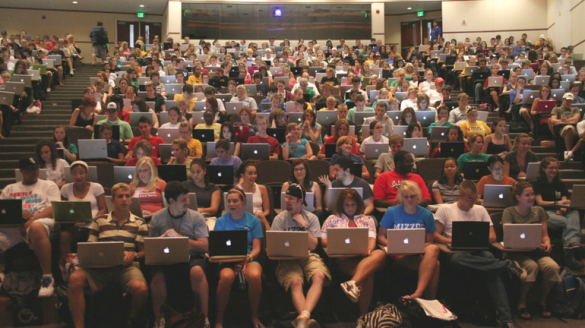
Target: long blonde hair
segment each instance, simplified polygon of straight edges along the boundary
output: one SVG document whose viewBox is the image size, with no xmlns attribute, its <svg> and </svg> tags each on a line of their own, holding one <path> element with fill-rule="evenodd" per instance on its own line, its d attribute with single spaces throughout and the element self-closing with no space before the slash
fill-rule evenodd
<svg viewBox="0 0 585 328">
<path fill-rule="evenodd" d="M 161 180 L 158 176 L 157 168 L 154 163 L 151 157 L 145 156 L 138 160 L 136 164 L 134 176 L 132 182 L 132 192 L 136 191 L 137 187 L 141 182 L 138 173 L 140 169 L 143 165 L 148 165 L 151 170 L 151 175 L 149 180 L 146 184 L 145 189 L 149 191 L 155 190 L 156 186 Z"/>
</svg>

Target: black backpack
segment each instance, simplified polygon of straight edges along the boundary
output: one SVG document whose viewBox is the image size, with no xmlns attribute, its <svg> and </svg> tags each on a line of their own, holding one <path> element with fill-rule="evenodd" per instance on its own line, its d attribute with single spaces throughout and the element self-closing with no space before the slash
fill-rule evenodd
<svg viewBox="0 0 585 328">
<path fill-rule="evenodd" d="M 96 39 L 98 44 L 101 45 L 105 45 L 109 43 L 109 41 L 108 37 L 104 28 L 102 27 L 95 32 L 96 34 Z"/>
</svg>

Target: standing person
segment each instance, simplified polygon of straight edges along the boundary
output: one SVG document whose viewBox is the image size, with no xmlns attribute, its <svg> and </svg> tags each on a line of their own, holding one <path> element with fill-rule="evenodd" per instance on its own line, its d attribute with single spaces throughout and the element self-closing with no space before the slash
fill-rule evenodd
<svg viewBox="0 0 585 328">
<path fill-rule="evenodd" d="M 430 41 L 440 41 L 442 36 L 442 31 L 440 27 L 439 28 L 438 23 L 436 20 L 432 22 L 433 27 L 431 30 L 431 36 Z"/>
<path fill-rule="evenodd" d="M 100 58 L 102 61 L 102 66 L 104 65 L 107 55 L 108 51 L 107 47 L 108 41 L 108 37 L 107 30 L 103 26 L 103 22 L 98 21 L 97 26 L 92 29 L 89 35 L 92 41 L 93 52 L 92 55 L 92 66 L 95 66 L 96 58 Z"/>
<path fill-rule="evenodd" d="M 154 266 L 150 287 L 152 295 L 152 299 L 155 327 L 161 328 L 165 327 L 164 318 L 160 317 L 160 309 L 167 299 L 167 290 L 175 286 L 174 291 L 178 291 L 179 284 L 175 282 L 177 278 L 189 279 L 191 288 L 195 295 L 194 308 L 199 303 L 199 311 L 205 315 L 205 327 L 210 327 L 208 316 L 208 299 L 209 289 L 205 273 L 207 266 L 203 256 L 208 250 L 208 231 L 204 217 L 197 211 L 189 209 L 189 189 L 180 182 L 172 180 L 165 188 L 165 197 L 169 205 L 168 208 L 159 210 L 153 215 L 150 225 L 149 236 L 166 238 L 189 237 L 189 262 L 172 265 Z M 193 313 L 198 313 L 196 307 Z"/>
</svg>

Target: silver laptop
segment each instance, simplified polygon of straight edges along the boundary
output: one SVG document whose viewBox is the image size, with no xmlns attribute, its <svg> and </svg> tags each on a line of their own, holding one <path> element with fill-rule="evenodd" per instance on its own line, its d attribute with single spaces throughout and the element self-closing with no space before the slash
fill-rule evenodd
<svg viewBox="0 0 585 328">
<path fill-rule="evenodd" d="M 576 75 L 574 74 L 569 74 L 565 75 L 561 75 L 561 80 L 563 81 L 567 81 L 571 83 L 574 83 L 576 79 Z"/>
<path fill-rule="evenodd" d="M 246 196 L 246 202 L 244 205 L 244 211 L 249 213 L 253 214 L 253 194 L 251 193 L 246 192 L 245 194 Z M 227 205 L 227 192 L 224 192 L 224 196 L 223 202 L 224 200 L 224 205 L 226 212 L 230 212 L 230 211 Z"/>
<path fill-rule="evenodd" d="M 513 206 L 513 198 L 511 191 L 510 186 L 506 185 L 494 185 L 486 184 L 483 197 L 484 197 L 484 207 L 492 208 L 495 207 L 503 208 Z"/>
<path fill-rule="evenodd" d="M 502 245 L 504 248 L 519 249 L 535 249 L 540 248 L 542 239 L 542 224 L 504 224 L 503 229 L 504 235 Z"/>
<path fill-rule="evenodd" d="M 55 222 L 60 223 L 73 223 L 84 222 L 82 223 L 92 222 L 93 215 L 92 217 L 91 203 L 88 201 L 52 201 L 51 204 L 53 211 L 53 217 Z"/>
<path fill-rule="evenodd" d="M 550 76 L 536 76 L 533 81 L 534 84 L 537 85 L 547 85 L 549 84 Z"/>
<path fill-rule="evenodd" d="M 259 143 L 245 143 L 241 145 L 241 160 L 247 160 L 249 159 L 254 160 L 269 160 L 270 146 L 269 144 Z"/>
<path fill-rule="evenodd" d="M 20 182 L 24 179 L 23 178 L 22 174 L 19 169 L 15 169 L 15 174 L 16 182 Z M 46 169 L 40 169 L 39 178 L 39 179 L 43 180 L 47 180 L 47 176 Z M 65 171 L 67 171 L 66 169 Z"/>
<path fill-rule="evenodd" d="M 204 101 L 196 101 L 195 104 L 195 111 L 199 112 L 200 111 L 205 111 L 207 110 L 206 106 L 206 102 Z"/>
<path fill-rule="evenodd" d="M 121 182 L 129 184 L 133 179 L 135 172 L 135 166 L 115 166 L 114 169 L 114 180 L 117 184 Z"/>
<path fill-rule="evenodd" d="M 572 190 L 571 196 L 570 203 L 569 205 L 558 205 L 556 206 L 563 207 L 573 208 L 580 209 L 584 209 L 585 207 L 585 197 L 581 197 L 576 195 L 584 195 L 585 193 L 585 185 L 580 185 L 574 184 Z"/>
<path fill-rule="evenodd" d="M 55 65 L 60 66 L 58 65 L 62 65 L 62 59 L 61 55 L 47 55 L 48 59 L 52 59 L 53 60 Z"/>
<path fill-rule="evenodd" d="M 328 202 L 327 206 L 329 211 L 333 211 L 334 210 L 336 206 L 337 200 L 342 190 L 347 189 L 348 188 L 343 187 L 341 188 L 330 188 L 327 190 L 328 194 Z M 357 191 L 359 195 L 363 198 L 363 188 L 359 187 L 355 187 L 357 188 L 351 188 Z"/>
<path fill-rule="evenodd" d="M 32 81 L 39 81 L 40 79 L 40 70 L 37 70 L 29 69 L 28 72 L 32 77 Z"/>
<path fill-rule="evenodd" d="M 487 111 L 478 111 L 478 115 L 477 120 L 488 123 L 487 122 L 489 114 L 489 112 Z"/>
<path fill-rule="evenodd" d="M 167 84 L 165 84 L 165 92 L 168 94 L 182 94 L 182 86 L 181 84 L 169 83 Z"/>
<path fill-rule="evenodd" d="M 294 113 L 289 113 L 288 117 L 289 121 L 289 123 L 295 123 L 299 124 L 302 123 L 302 118 L 303 112 L 292 112 Z"/>
<path fill-rule="evenodd" d="M 327 254 L 332 257 L 339 256 L 351 256 L 366 255 L 368 252 L 368 246 L 369 240 L 368 238 L 369 228 L 329 228 L 327 231 Z"/>
<path fill-rule="evenodd" d="M 108 157 L 107 148 L 107 144 L 105 139 L 78 139 L 79 157 L 80 160 L 106 160 Z"/>
<path fill-rule="evenodd" d="M 565 92 L 566 91 L 562 88 L 558 88 L 560 89 L 552 89 L 551 92 L 551 98 L 557 101 L 558 102 L 562 101 L 562 98 Z"/>
<path fill-rule="evenodd" d="M 99 183 L 98 178 L 97 167 L 95 166 L 89 166 L 88 169 L 88 174 L 86 180 L 92 182 Z M 64 170 L 65 182 L 70 183 L 74 181 L 72 177 L 70 168 L 68 165 Z"/>
<path fill-rule="evenodd" d="M 174 140 L 180 138 L 179 129 L 175 128 L 161 128 L 159 129 L 158 130 L 158 136 L 162 138 L 165 142 L 166 143 L 170 144 Z"/>
<path fill-rule="evenodd" d="M 408 127 L 407 125 L 394 125 L 393 130 L 394 134 L 397 134 L 402 135 L 405 139 L 406 141 L 406 131 Z"/>
<path fill-rule="evenodd" d="M 502 87 L 503 85 L 503 77 L 488 77 L 488 87 Z"/>
<path fill-rule="evenodd" d="M 524 69 L 521 71 L 521 75 L 525 75 L 527 78 L 527 80 L 533 80 L 534 76 L 534 72 L 533 69 Z"/>
<path fill-rule="evenodd" d="M 123 265 L 124 261 L 124 242 L 79 242 L 77 245 L 77 252 L 79 261 L 79 265 L 83 268 L 103 268 L 119 266 Z"/>
<path fill-rule="evenodd" d="M 540 162 L 529 162 L 527 168 L 525 180 L 535 180 L 540 166 Z"/>
<path fill-rule="evenodd" d="M 171 84 L 176 82 L 176 77 L 174 76 L 167 76 L 163 77 L 160 77 L 160 82 L 166 85 L 165 86 L 165 88 L 167 84 Z"/>
<path fill-rule="evenodd" d="M 465 62 L 455 62 L 454 65 L 454 71 L 461 71 L 465 70 L 467 63 Z"/>
<path fill-rule="evenodd" d="M 134 216 L 141 217 L 143 216 L 139 199 L 136 197 L 131 197 L 130 211 Z M 115 207 L 111 200 L 112 196 L 105 196 L 108 212 L 110 212 L 114 211 Z"/>
<path fill-rule="evenodd" d="M 170 121 L 168 117 L 168 111 L 166 112 L 160 112 L 159 115 L 159 123 L 161 126 L 166 123 L 169 123 Z M 165 104 L 167 109 L 171 108 L 169 106 Z M 171 105 L 171 107 L 173 106 L 175 105 Z M 173 103 L 175 102 L 173 101 L 172 101 Z"/>
<path fill-rule="evenodd" d="M 333 110 L 322 110 L 317 112 L 317 122 L 322 126 L 328 126 L 333 123 L 337 122 L 337 111 Z"/>
<path fill-rule="evenodd" d="M 198 210 L 197 203 L 196 193 L 189 192 L 188 196 L 189 198 L 189 203 L 188 208 L 192 210 L 197 211 Z"/>
<path fill-rule="evenodd" d="M 407 97 L 407 92 L 396 92 L 394 96 L 397 100 L 402 101 L 406 99 L 407 99 L 408 95 Z"/>
<path fill-rule="evenodd" d="M 387 245 L 386 250 L 388 255 L 403 255 L 420 254 L 424 253 L 424 249 L 426 237 L 425 229 L 387 229 Z"/>
<path fill-rule="evenodd" d="M 217 157 L 216 150 L 215 152 L 216 146 L 216 142 L 207 142 L 207 152 L 206 159 L 208 160 Z M 230 155 L 233 155 L 235 150 L 235 147 L 234 142 L 231 142 L 229 151 Z"/>
<path fill-rule="evenodd" d="M 308 231 L 275 231 L 271 230 L 266 232 L 266 253 L 269 258 L 305 258 L 309 256 L 308 245 Z"/>
<path fill-rule="evenodd" d="M 32 76 L 30 75 L 14 74 L 13 77 L 13 81 L 16 82 L 24 83 L 24 86 L 29 88 L 32 87 Z"/>
<path fill-rule="evenodd" d="M 404 150 L 414 155 L 419 157 L 422 156 L 427 156 L 427 139 L 425 138 L 406 138 L 404 139 L 403 150 Z"/>
<path fill-rule="evenodd" d="M 24 83 L 20 82 L 5 82 L 5 87 L 4 91 L 7 92 L 11 92 L 17 95 L 21 95 L 24 91 L 25 86 Z"/>
<path fill-rule="evenodd" d="M 368 159 L 376 159 L 378 158 L 380 154 L 387 153 L 391 150 L 388 144 L 365 144 L 365 157 Z"/>
<path fill-rule="evenodd" d="M 201 124 L 205 124 L 205 121 L 204 116 L 205 112 L 203 111 L 195 111 L 191 113 L 192 116 L 192 120 L 194 125 Z"/>
<path fill-rule="evenodd" d="M 532 104 L 534 101 L 538 96 L 539 91 L 537 90 L 530 90 L 524 89 L 522 96 L 523 97 L 522 102 L 522 104 Z"/>
<path fill-rule="evenodd" d="M 233 102 L 229 101 L 231 102 L 226 102 L 224 105 L 226 110 L 226 114 L 229 115 L 237 115 L 240 108 L 244 107 L 244 103 L 242 102 Z"/>
<path fill-rule="evenodd" d="M 306 192 L 306 197 L 305 201 L 308 205 L 302 205 L 302 209 L 311 212 L 315 211 L 314 210 L 315 196 L 313 192 Z M 284 212 L 285 208 L 285 198 L 286 194 L 285 192 L 281 192 L 281 208 Z"/>
<path fill-rule="evenodd" d="M 357 125 L 363 125 L 365 121 L 368 117 L 373 117 L 377 114 L 376 113 L 372 111 L 370 112 L 361 111 L 363 112 L 355 112 L 354 117 L 354 123 Z"/>
<path fill-rule="evenodd" d="M 464 74 L 467 75 L 472 75 L 472 73 L 476 70 L 480 68 L 477 66 L 467 66 L 466 65 Z"/>
<path fill-rule="evenodd" d="M 54 68 L 54 60 L 50 59 L 42 59 L 43 64 L 47 66 L 48 69 L 50 69 Z"/>
<path fill-rule="evenodd" d="M 156 238 L 150 237 L 144 237 L 145 261 L 145 265 L 166 265 L 189 262 L 190 258 L 189 251 L 189 239 L 186 237 L 160 237 Z"/>
</svg>

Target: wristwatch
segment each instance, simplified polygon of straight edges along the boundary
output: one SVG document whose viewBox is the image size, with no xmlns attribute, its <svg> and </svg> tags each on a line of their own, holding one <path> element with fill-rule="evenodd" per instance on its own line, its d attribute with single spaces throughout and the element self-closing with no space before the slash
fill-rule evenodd
<svg viewBox="0 0 585 328">
<path fill-rule="evenodd" d="M 140 257 L 138 253 L 137 252 L 134 258 L 134 261 L 137 262 L 139 261 Z"/>
</svg>

